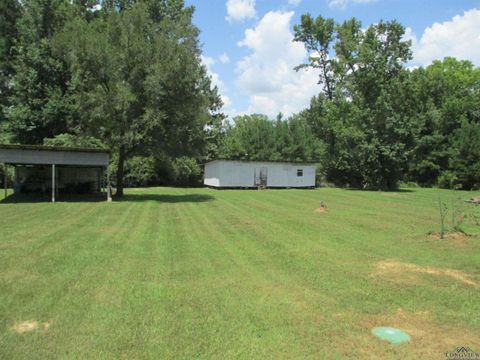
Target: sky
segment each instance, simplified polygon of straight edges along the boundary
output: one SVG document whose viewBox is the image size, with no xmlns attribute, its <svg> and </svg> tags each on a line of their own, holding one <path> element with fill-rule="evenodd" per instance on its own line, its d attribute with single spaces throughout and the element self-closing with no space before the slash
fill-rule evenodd
<svg viewBox="0 0 480 360">
<path fill-rule="evenodd" d="M 354 16 L 361 21 L 364 28 L 381 20 L 398 20 L 406 29 L 405 38 L 412 41 L 413 59 L 407 66 L 426 66 L 434 60 L 449 56 L 470 60 L 480 67 L 480 0 L 186 0 L 186 5 L 195 6 L 194 23 L 201 30 L 202 60 L 209 72 L 213 84 L 217 86 L 224 103 L 223 112 L 231 118 L 242 114 L 263 113 L 273 118 L 281 111 L 286 117 L 309 106 L 311 97 L 321 91 L 317 74 L 312 70 L 295 71 L 293 67 L 306 61 L 307 52 L 301 43 L 293 42 L 293 26 L 299 23 L 302 14 L 309 13 L 314 16 L 332 17 L 338 23 Z"/>
</svg>

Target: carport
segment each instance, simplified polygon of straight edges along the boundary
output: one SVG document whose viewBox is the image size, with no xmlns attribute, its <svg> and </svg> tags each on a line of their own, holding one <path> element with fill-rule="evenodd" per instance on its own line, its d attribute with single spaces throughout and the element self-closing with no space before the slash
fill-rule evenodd
<svg viewBox="0 0 480 360">
<path fill-rule="evenodd" d="M 111 188 L 108 170 L 110 154 L 110 150 L 100 149 L 59 147 L 28 145 L 10 145 L 0 144 L 0 162 L 15 167 L 15 171 L 13 187 L 15 192 L 32 192 L 51 193 L 51 201 L 55 202 L 59 195 L 74 193 L 84 193 L 102 194 L 105 187 L 107 201 L 111 201 Z M 7 174 L 5 174 L 5 197 L 8 195 Z M 103 179 L 106 171 L 106 181 Z"/>
</svg>

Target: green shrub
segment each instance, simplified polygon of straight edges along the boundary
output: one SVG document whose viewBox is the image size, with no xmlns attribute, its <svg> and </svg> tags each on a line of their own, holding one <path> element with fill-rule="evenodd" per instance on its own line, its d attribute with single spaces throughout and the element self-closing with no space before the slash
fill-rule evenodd
<svg viewBox="0 0 480 360">
<path fill-rule="evenodd" d="M 202 172 L 201 168 L 195 159 L 189 157 L 183 156 L 178 158 L 173 161 L 172 172 L 173 177 L 174 185 L 181 186 L 197 186 L 201 184 L 202 176 Z"/>
<path fill-rule="evenodd" d="M 461 187 L 462 186 L 458 184 L 458 178 L 455 173 L 454 173 L 450 171 L 444 171 L 438 178 L 438 186 L 441 188 L 448 189 L 452 189 Z"/>
<path fill-rule="evenodd" d="M 3 164 L 0 164 L 0 189 L 4 189 L 5 171 L 7 174 L 7 183 L 10 188 L 12 187 L 14 178 L 14 168 L 11 166 L 7 166 Z"/>
<path fill-rule="evenodd" d="M 411 181 L 402 181 L 400 182 L 399 183 L 399 188 L 421 188 L 421 187 L 417 182 Z"/>
<path fill-rule="evenodd" d="M 156 185 L 158 179 L 155 165 L 155 161 L 153 157 L 145 157 L 138 156 L 130 158 L 126 161 L 125 168 L 125 173 L 124 178 L 125 186 L 130 187 L 140 187 Z"/>
<path fill-rule="evenodd" d="M 124 168 L 124 187 L 142 187 L 158 185 L 158 174 L 156 162 L 153 157 L 140 156 L 136 156 L 126 160 Z M 114 188 L 116 185 L 116 176 L 118 165 L 118 157 L 115 153 L 111 159 L 109 168 L 111 183 Z"/>
</svg>

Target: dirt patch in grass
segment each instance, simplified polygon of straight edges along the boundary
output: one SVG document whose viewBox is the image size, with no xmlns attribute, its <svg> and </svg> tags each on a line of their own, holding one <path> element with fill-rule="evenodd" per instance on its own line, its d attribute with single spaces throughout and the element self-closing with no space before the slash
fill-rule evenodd
<svg viewBox="0 0 480 360">
<path fill-rule="evenodd" d="M 480 288 L 480 284 L 470 277 L 472 276 L 461 270 L 446 268 L 424 267 L 409 263 L 405 263 L 394 260 L 386 260 L 378 263 L 373 275 L 386 277 L 390 279 L 401 280 L 407 281 L 413 279 L 408 275 L 415 274 L 426 274 L 435 276 L 448 277 L 462 283 L 476 288 Z"/>
<path fill-rule="evenodd" d="M 467 234 L 459 231 L 460 232 L 449 232 L 445 233 L 443 238 L 446 239 L 467 239 L 470 235 Z M 432 240 L 442 240 L 441 233 L 439 232 L 431 232 L 427 235 L 427 239 Z"/>
<path fill-rule="evenodd" d="M 385 326 L 391 326 L 406 331 L 412 338 L 411 343 L 404 345 L 411 348 L 412 352 L 422 354 L 422 358 L 440 358 L 445 352 L 450 351 L 456 347 L 461 346 L 468 346 L 475 349 L 480 348 L 480 339 L 475 331 L 468 328 L 456 325 L 450 325 L 446 326 L 437 324 L 432 320 L 429 311 L 409 312 L 399 308 L 394 314 L 384 314 L 370 315 L 364 320 L 362 325 L 366 328 L 365 331 L 371 331 L 372 327 Z"/>
<path fill-rule="evenodd" d="M 431 232 L 426 236 L 427 241 L 446 241 L 454 245 L 461 246 L 466 246 L 467 244 L 467 240 L 469 239 L 470 235 L 460 231 L 456 231 L 454 232 L 449 232 L 444 234 L 443 238 L 442 240 L 441 233 L 439 232 Z"/>
<path fill-rule="evenodd" d="M 119 230 L 118 228 L 111 226 L 113 227 L 100 227 L 97 231 L 102 234 L 113 234 L 118 232 Z"/>
<path fill-rule="evenodd" d="M 398 193 L 392 193 L 386 192 L 388 193 L 382 193 L 383 196 L 392 197 L 401 197 L 402 195 Z"/>
<path fill-rule="evenodd" d="M 44 329 L 44 330 L 48 329 L 51 325 L 51 321 L 43 322 L 43 323 L 33 320 L 28 320 L 14 325 L 13 329 L 16 333 L 21 334 L 28 332 L 31 332 L 37 330 Z"/>
<path fill-rule="evenodd" d="M 326 207 L 320 207 L 316 209 L 315 208 L 314 212 L 319 213 L 324 213 L 328 212 L 328 211 Z"/>
<path fill-rule="evenodd" d="M 386 203 L 382 205 L 385 207 L 402 208 L 407 208 L 407 205 L 403 204 L 395 203 Z"/>
<path fill-rule="evenodd" d="M 234 228 L 254 227 L 255 227 L 258 225 L 257 222 L 250 220 L 241 220 L 234 224 L 233 225 Z"/>
</svg>

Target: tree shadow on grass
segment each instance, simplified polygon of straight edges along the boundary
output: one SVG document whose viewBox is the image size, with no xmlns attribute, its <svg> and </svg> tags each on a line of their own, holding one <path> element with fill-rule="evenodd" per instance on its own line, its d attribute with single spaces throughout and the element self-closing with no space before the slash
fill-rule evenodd
<svg viewBox="0 0 480 360">
<path fill-rule="evenodd" d="M 114 201 L 129 201 L 133 202 L 150 201 L 155 201 L 163 203 L 181 203 L 190 202 L 194 203 L 211 201 L 215 199 L 213 196 L 204 194 L 187 194 L 179 195 L 157 194 L 127 194 L 122 197 L 114 197 Z"/>
<path fill-rule="evenodd" d="M 51 202 L 51 195 L 35 193 L 30 193 L 28 194 L 12 194 L 1 200 L 0 199 L 0 204 L 6 204 L 29 203 L 46 203 Z M 106 194 L 91 194 L 81 195 L 70 194 L 66 195 L 60 195 L 56 197 L 56 202 L 67 202 L 71 203 L 88 202 L 102 202 L 107 200 Z"/>
<path fill-rule="evenodd" d="M 214 200 L 214 197 L 210 195 L 200 194 L 186 194 L 180 195 L 158 194 L 127 194 L 122 197 L 113 197 L 114 202 L 130 202 L 153 201 L 164 203 L 204 202 Z M 0 204 L 33 203 L 44 203 L 51 202 L 51 196 L 44 194 L 32 194 L 12 194 L 1 200 L 0 199 Z M 106 194 L 88 195 L 61 195 L 56 198 L 56 202 L 66 202 L 70 203 L 85 202 L 102 202 L 106 201 Z"/>
<path fill-rule="evenodd" d="M 376 189 L 371 189 L 353 188 L 344 188 L 345 190 L 354 191 L 372 192 L 376 192 L 395 193 L 409 193 L 416 192 L 416 190 L 415 189 L 411 189 L 401 188 L 393 190 L 394 189 L 390 190 L 384 189 L 386 190 Z"/>
</svg>

